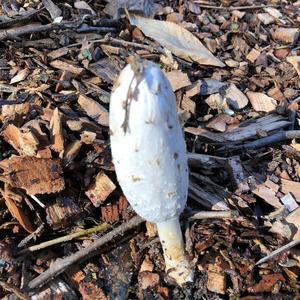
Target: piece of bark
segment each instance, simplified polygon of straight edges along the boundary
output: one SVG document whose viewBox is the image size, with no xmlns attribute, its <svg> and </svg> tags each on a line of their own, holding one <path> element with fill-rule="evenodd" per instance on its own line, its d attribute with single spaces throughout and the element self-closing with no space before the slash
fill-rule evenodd
<svg viewBox="0 0 300 300">
<path fill-rule="evenodd" d="M 300 77 L 300 56 L 290 56 L 286 58 L 287 62 L 291 63 L 296 70 L 299 77 Z"/>
<path fill-rule="evenodd" d="M 22 81 L 26 79 L 27 79 L 27 77 L 30 73 L 29 69 L 28 68 L 24 68 L 26 69 L 21 70 L 10 80 L 10 84 L 14 84 Z"/>
<path fill-rule="evenodd" d="M 265 25 L 268 25 L 275 22 L 277 20 L 269 14 L 267 13 L 260 13 L 258 14 L 257 15 L 258 19 Z"/>
<path fill-rule="evenodd" d="M 54 60 L 63 56 L 67 55 L 69 52 L 69 48 L 67 47 L 62 47 L 60 48 L 59 48 L 48 53 L 47 56 L 52 60 Z"/>
<path fill-rule="evenodd" d="M 180 108 L 185 111 L 194 115 L 195 115 L 196 111 L 196 103 L 192 100 L 189 98 L 185 96 L 183 96 L 183 98 L 181 102 Z"/>
<path fill-rule="evenodd" d="M 73 161 L 78 154 L 83 144 L 84 143 L 80 140 L 75 140 L 68 145 L 64 151 L 63 157 L 65 161 L 69 163 Z"/>
<path fill-rule="evenodd" d="M 281 208 L 282 206 L 278 198 L 273 190 L 267 187 L 263 184 L 261 185 L 257 185 L 253 193 L 261 198 L 266 202 L 272 206 L 276 208 Z"/>
<path fill-rule="evenodd" d="M 103 206 L 101 206 L 101 217 L 104 222 L 106 222 L 110 223 L 118 221 L 120 219 L 118 203 L 113 203 L 115 204 L 110 204 Z"/>
<path fill-rule="evenodd" d="M 248 60 L 252 63 L 254 63 L 258 57 L 261 53 L 261 52 L 254 48 L 247 54 L 246 59 Z"/>
<path fill-rule="evenodd" d="M 296 201 L 300 203 L 300 182 L 290 181 L 292 180 L 281 179 L 281 191 L 286 194 L 286 193 L 290 193 L 295 197 Z"/>
<path fill-rule="evenodd" d="M 55 193 L 60 191 L 64 189 L 65 185 L 63 177 L 61 176 L 62 172 L 62 169 L 59 161 L 50 159 L 38 158 L 26 156 L 21 157 L 19 156 L 13 156 L 8 159 L 0 161 L 0 166 L 4 171 L 0 178 L 0 180 L 8 183 L 12 186 L 16 188 L 21 188 L 26 190 L 27 194 L 31 195 L 40 194 L 44 194 Z"/>
<path fill-rule="evenodd" d="M 53 21 L 57 18 L 61 16 L 62 12 L 60 8 L 53 2 L 50 0 L 44 0 L 42 1 L 45 7 L 49 13 Z"/>
<path fill-rule="evenodd" d="M 248 103 L 248 99 L 234 84 L 230 84 L 222 89 L 222 92 L 212 95 L 207 99 L 206 98 L 206 102 L 211 108 L 218 109 L 224 109 L 229 107 L 229 106 L 234 110 L 239 110 L 245 107 Z"/>
<path fill-rule="evenodd" d="M 146 233 L 149 238 L 153 238 L 157 236 L 157 228 L 156 224 L 148 221 L 145 223 L 147 232 Z"/>
<path fill-rule="evenodd" d="M 81 213 L 81 210 L 74 200 L 73 198 L 61 196 L 57 197 L 55 202 L 51 204 L 46 207 L 47 221 L 50 226 L 55 230 L 59 228 L 64 227 L 72 223 L 78 219 Z"/>
<path fill-rule="evenodd" d="M 89 188 L 85 193 L 91 201 L 95 207 L 99 207 L 115 189 L 116 187 L 115 185 L 107 175 L 102 171 L 96 175 L 95 181 Z"/>
<path fill-rule="evenodd" d="M 27 102 L 19 104 L 9 104 L 9 102 L 8 101 L 8 105 L 4 105 L 1 107 L 1 111 L 0 120 L 3 121 L 7 118 L 8 118 L 13 121 L 14 120 L 18 117 L 20 116 L 21 117 L 25 115 L 29 112 L 30 106 L 31 105 Z"/>
<path fill-rule="evenodd" d="M 279 283 L 279 281 L 284 283 L 286 281 L 282 274 L 264 274 L 263 276 L 262 274 L 262 278 L 258 283 L 247 289 L 249 293 L 256 293 L 271 292 L 273 289 L 275 285 Z"/>
<path fill-rule="evenodd" d="M 94 281 L 90 280 L 88 281 L 81 281 L 79 285 L 79 291 L 82 297 L 82 299 L 87 300 L 108 300 L 104 292 L 98 284 L 94 283 Z"/>
<path fill-rule="evenodd" d="M 142 290 L 144 290 L 148 288 L 152 288 L 159 284 L 159 275 L 156 273 L 149 272 L 147 271 L 143 271 L 145 272 L 141 272 L 138 277 L 139 285 Z"/>
<path fill-rule="evenodd" d="M 101 104 L 90 98 L 86 96 L 82 95 L 80 95 L 78 99 L 78 102 L 81 107 L 86 113 L 88 116 L 95 120 L 99 124 L 104 126 L 108 126 L 108 121 L 109 115 L 108 117 L 108 112 Z"/>
<path fill-rule="evenodd" d="M 225 83 L 221 82 L 217 80 L 210 79 L 207 79 L 203 80 L 199 80 L 194 83 L 190 86 L 186 88 L 186 96 L 188 97 L 192 97 L 196 95 L 210 95 L 216 93 L 218 93 L 221 88 L 225 86 Z"/>
<path fill-rule="evenodd" d="M 224 295 L 226 290 L 226 283 L 225 274 L 213 272 L 214 271 L 208 271 L 207 274 L 207 289 L 212 292 L 215 293 Z"/>
<path fill-rule="evenodd" d="M 254 92 L 249 91 L 248 93 L 247 91 L 247 95 L 255 111 L 264 112 L 270 112 L 275 110 L 277 106 L 277 101 L 272 98 L 262 93 Z"/>
<path fill-rule="evenodd" d="M 78 67 L 74 65 L 70 62 L 67 62 L 59 60 L 54 60 L 50 62 L 50 65 L 55 68 L 63 71 L 67 71 L 72 73 L 76 75 L 81 75 L 83 73 L 84 69 L 80 67 Z"/>
<path fill-rule="evenodd" d="M 274 99 L 278 101 L 283 101 L 285 99 L 284 95 L 276 85 L 275 87 L 268 90 L 267 95 Z"/>
<path fill-rule="evenodd" d="M 173 71 L 166 73 L 165 74 L 169 81 L 174 92 L 184 87 L 191 85 L 191 82 L 187 74 L 182 72 L 181 70 L 173 70 Z"/>
<path fill-rule="evenodd" d="M 61 115 L 58 109 L 59 108 L 55 108 L 50 122 L 51 137 L 51 141 L 52 143 L 51 147 L 54 151 L 58 153 L 62 153 L 64 150 L 64 141 L 62 125 L 61 119 Z"/>
<path fill-rule="evenodd" d="M 154 270 L 154 266 L 148 255 L 146 255 L 142 263 L 140 268 L 139 273 L 146 271 L 151 272 Z"/>
<path fill-rule="evenodd" d="M 221 132 L 225 132 L 227 128 L 227 125 L 231 120 L 233 118 L 226 114 L 221 114 L 211 120 L 207 125 L 208 128 L 213 129 L 216 131 Z"/>
<path fill-rule="evenodd" d="M 289 28 L 279 27 L 273 32 L 272 37 L 277 41 L 282 42 L 288 44 L 292 44 L 296 42 L 299 36 L 299 29 L 297 28 Z"/>
<path fill-rule="evenodd" d="M 29 129 L 20 129 L 15 126 L 16 125 L 10 124 L 3 131 L 3 136 L 5 141 L 6 141 L 13 146 L 12 147 L 18 151 L 18 153 L 22 155 L 35 156 L 39 143 L 39 141 Z"/>
<path fill-rule="evenodd" d="M 227 143 L 225 147 L 229 147 L 229 142 L 242 142 L 257 136 L 257 131 L 263 128 L 266 133 L 270 132 L 274 130 L 286 127 L 291 124 L 285 118 L 279 115 L 271 114 L 254 120 L 241 122 L 236 128 L 228 130 L 224 133 L 214 133 L 199 127 L 198 128 L 192 127 L 185 127 L 185 131 L 195 135 L 198 135 L 206 138 L 216 143 Z"/>
<path fill-rule="evenodd" d="M 34 226 L 29 217 L 27 209 L 19 204 L 18 205 L 14 199 L 14 197 L 15 193 L 8 184 L 5 184 L 4 190 L 0 190 L 3 197 L 6 205 L 11 214 L 27 232 L 31 233 L 35 231 Z"/>
</svg>

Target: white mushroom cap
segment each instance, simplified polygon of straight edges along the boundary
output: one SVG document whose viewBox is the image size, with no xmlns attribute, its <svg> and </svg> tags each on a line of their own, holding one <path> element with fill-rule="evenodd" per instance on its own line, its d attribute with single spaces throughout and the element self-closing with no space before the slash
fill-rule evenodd
<svg viewBox="0 0 300 300">
<path fill-rule="evenodd" d="M 118 180 L 125 195 L 135 211 L 144 218 L 152 222 L 162 222 L 178 216 L 185 207 L 188 188 L 188 171 L 186 149 L 182 131 L 179 124 L 176 108 L 176 99 L 169 82 L 158 66 L 150 61 L 137 61 L 136 64 L 129 64 L 122 71 L 118 79 L 115 89 L 112 93 L 110 103 L 110 116 L 109 120 L 111 133 L 111 143 L 112 155 Z"/>
</svg>

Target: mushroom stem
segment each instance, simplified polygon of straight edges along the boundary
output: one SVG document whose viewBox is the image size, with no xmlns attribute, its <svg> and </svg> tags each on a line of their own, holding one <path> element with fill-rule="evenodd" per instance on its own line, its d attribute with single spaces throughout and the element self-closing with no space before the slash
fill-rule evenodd
<svg viewBox="0 0 300 300">
<path fill-rule="evenodd" d="M 157 227 L 158 233 L 163 249 L 166 266 L 166 270 L 171 277 L 175 279 L 178 284 L 182 286 L 184 283 L 193 281 L 193 272 L 188 259 L 185 254 L 184 244 L 181 230 L 179 220 L 178 218 L 174 218 L 166 221 L 157 223 Z"/>
</svg>

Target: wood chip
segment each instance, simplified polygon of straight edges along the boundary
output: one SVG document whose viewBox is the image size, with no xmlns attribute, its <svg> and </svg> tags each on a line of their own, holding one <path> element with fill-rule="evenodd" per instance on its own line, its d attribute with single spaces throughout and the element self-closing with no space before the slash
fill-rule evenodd
<svg viewBox="0 0 300 300">
<path fill-rule="evenodd" d="M 139 284 L 139 285 L 143 291 L 144 290 L 150 288 L 152 288 L 159 284 L 159 275 L 156 273 L 149 272 L 145 271 L 140 273 L 138 278 Z"/>
<path fill-rule="evenodd" d="M 254 92 L 250 92 L 250 91 L 245 95 L 247 95 L 255 111 L 266 112 L 270 112 L 275 110 L 277 106 L 277 101 L 272 98 L 262 93 Z"/>
<path fill-rule="evenodd" d="M 292 44 L 296 42 L 299 36 L 299 29 L 297 28 L 288 28 L 280 27 L 275 30 L 272 35 L 274 39 L 280 42 L 286 43 L 288 44 Z"/>
<path fill-rule="evenodd" d="M 259 51 L 254 48 L 248 53 L 248 56 L 247 54 L 246 59 L 250 61 L 252 63 L 254 63 L 258 57 L 261 53 L 260 51 Z"/>
<path fill-rule="evenodd" d="M 20 129 L 15 126 L 15 125 L 9 124 L 4 130 L 2 134 L 3 134 L 4 140 L 11 144 L 13 148 L 17 150 L 19 154 L 23 155 L 34 156 L 36 153 L 39 142 L 37 138 L 34 135 L 29 129 Z"/>
<path fill-rule="evenodd" d="M 80 67 L 74 66 L 72 62 L 66 62 L 59 60 L 55 60 L 50 62 L 50 65 L 55 68 L 63 71 L 67 71 L 74 74 L 79 75 L 81 75 L 83 73 L 84 69 Z"/>
<path fill-rule="evenodd" d="M 261 198 L 266 202 L 272 206 L 276 208 L 281 208 L 282 206 L 282 205 L 279 200 L 276 196 L 274 191 L 271 189 L 262 184 L 263 185 L 257 185 L 253 193 Z"/>
<path fill-rule="evenodd" d="M 297 72 L 297 73 L 300 78 L 300 56 L 290 56 L 286 58 L 287 62 L 291 63 Z"/>
<path fill-rule="evenodd" d="M 47 56 L 52 60 L 54 60 L 63 56 L 67 55 L 69 52 L 69 48 L 67 47 L 62 47 L 60 48 L 55 50 L 48 53 Z"/>
<path fill-rule="evenodd" d="M 109 125 L 108 120 L 108 111 L 100 104 L 94 100 L 86 96 L 82 95 L 80 95 L 78 99 L 78 102 L 83 110 L 87 113 L 88 116 L 92 118 L 100 124 L 100 125 L 107 126 Z"/>
<path fill-rule="evenodd" d="M 1 190 L 2 195 L 5 200 L 5 203 L 12 216 L 14 217 L 27 232 L 31 233 L 34 231 L 34 227 L 28 215 L 28 213 L 27 209 L 17 204 L 14 199 L 15 192 L 13 191 L 9 185 L 5 184 L 5 186 L 4 190 Z"/>
<path fill-rule="evenodd" d="M 225 274 L 223 274 L 220 272 L 216 272 L 209 270 L 207 272 L 207 289 L 210 291 L 215 293 L 224 295 L 226 290 L 226 283 Z"/>
<path fill-rule="evenodd" d="M 99 207 L 115 189 L 116 187 L 115 185 L 107 175 L 102 171 L 101 172 L 97 174 L 95 181 L 89 188 L 85 193 L 89 198 L 95 207 Z"/>
<path fill-rule="evenodd" d="M 28 76 L 30 72 L 28 68 L 26 68 L 24 69 L 19 71 L 16 76 L 15 76 L 11 79 L 10 84 L 12 84 L 20 82 L 26 79 L 27 79 Z"/>
<path fill-rule="evenodd" d="M 207 127 L 215 130 L 216 131 L 221 132 L 225 132 L 227 127 L 227 123 L 233 118 L 225 114 L 221 114 L 211 120 L 207 125 Z"/>
<path fill-rule="evenodd" d="M 188 97 L 192 97 L 196 95 L 209 95 L 213 94 L 218 93 L 220 89 L 224 86 L 225 86 L 225 83 L 219 82 L 221 81 L 210 79 L 206 79 L 208 80 L 199 80 L 194 83 L 186 89 L 186 96 Z"/>
<path fill-rule="evenodd" d="M 290 181 L 292 180 L 281 179 L 281 191 L 286 194 L 289 193 L 291 193 L 295 198 L 297 202 L 300 202 L 300 182 Z"/>
<path fill-rule="evenodd" d="M 187 74 L 179 70 L 173 70 L 173 71 L 166 73 L 165 74 L 168 79 L 169 80 L 172 87 L 173 91 L 176 91 L 184 87 L 191 85 L 190 79 L 189 78 Z"/>
<path fill-rule="evenodd" d="M 258 14 L 257 15 L 258 18 L 264 25 L 268 25 L 275 22 L 277 20 L 268 13 L 260 13 Z"/>
<path fill-rule="evenodd" d="M 61 120 L 61 116 L 59 111 L 58 108 L 55 108 L 50 122 L 51 136 L 52 143 L 51 147 L 54 151 L 58 153 L 62 153 L 64 150 L 64 141 L 62 125 Z"/>
<path fill-rule="evenodd" d="M 3 181 L 7 182 L 12 186 L 16 188 L 20 188 L 25 189 L 28 195 L 44 194 L 55 193 L 60 191 L 64 189 L 65 185 L 63 177 L 61 176 L 62 172 L 61 166 L 58 160 L 31 157 L 27 156 L 19 157 L 21 156 L 12 156 L 11 158 L 4 160 L 0 161 L 0 166 L 4 171 L 0 178 Z"/>
</svg>

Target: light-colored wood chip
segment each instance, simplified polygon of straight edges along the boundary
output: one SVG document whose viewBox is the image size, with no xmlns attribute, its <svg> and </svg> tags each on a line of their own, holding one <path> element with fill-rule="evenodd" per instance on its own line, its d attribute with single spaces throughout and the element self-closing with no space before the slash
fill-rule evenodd
<svg viewBox="0 0 300 300">
<path fill-rule="evenodd" d="M 253 193 L 261 198 L 267 203 L 276 208 L 281 208 L 282 206 L 281 202 L 279 200 L 277 196 L 276 198 L 276 193 L 271 189 L 262 184 L 263 185 L 257 185 Z"/>
<path fill-rule="evenodd" d="M 3 131 L 3 136 L 5 141 L 12 145 L 12 147 L 18 151 L 18 153 L 22 155 L 35 156 L 39 143 L 38 139 L 35 136 L 30 130 L 26 128 L 24 129 L 17 128 L 14 124 L 9 124 Z"/>
<path fill-rule="evenodd" d="M 275 110 L 277 106 L 277 104 L 276 100 L 262 93 L 257 92 L 253 92 L 249 91 L 246 95 L 247 95 L 255 111 L 266 112 L 270 112 Z"/>
<path fill-rule="evenodd" d="M 291 63 L 297 72 L 297 73 L 300 78 L 300 56 L 290 56 L 286 58 L 287 62 Z"/>
<path fill-rule="evenodd" d="M 207 279 L 207 289 L 212 292 L 219 294 L 223 294 L 224 296 L 226 289 L 226 281 L 225 274 L 219 273 L 212 271 L 208 271 L 207 274 L 208 278 Z"/>
<path fill-rule="evenodd" d="M 61 118 L 58 108 L 55 108 L 50 123 L 51 134 L 52 144 L 51 148 L 56 152 L 58 153 L 62 153 L 64 150 L 64 142 L 63 131 L 62 127 Z"/>
<path fill-rule="evenodd" d="M 100 124 L 100 125 L 107 126 L 109 125 L 109 117 L 108 112 L 101 104 L 90 98 L 84 95 L 80 95 L 78 99 L 78 102 L 81 107 L 86 113 L 86 114 Z"/>
<path fill-rule="evenodd" d="M 77 75 L 81 75 L 83 73 L 84 69 L 85 68 L 78 67 L 71 64 L 71 62 L 67 62 L 59 60 L 55 60 L 51 62 L 50 61 L 50 65 L 55 68 L 64 71 L 68 71 L 72 73 Z"/>
<path fill-rule="evenodd" d="M 286 194 L 286 193 L 290 193 L 295 197 L 297 202 L 300 202 L 300 182 L 290 181 L 292 180 L 281 179 L 281 191 Z"/>
<path fill-rule="evenodd" d="M 274 31 L 272 35 L 275 40 L 281 42 L 288 44 L 292 44 L 296 42 L 299 36 L 299 28 L 291 28 L 279 27 Z"/>
<path fill-rule="evenodd" d="M 258 57 L 261 53 L 261 52 L 254 48 L 248 53 L 248 55 L 246 57 L 247 61 L 248 60 L 252 63 L 254 63 Z"/>
<path fill-rule="evenodd" d="M 115 185 L 107 175 L 102 171 L 101 172 L 97 174 L 95 181 L 89 188 L 85 193 L 91 201 L 95 207 L 99 207 L 115 189 L 116 187 Z"/>
<path fill-rule="evenodd" d="M 11 79 L 10 84 L 12 84 L 20 82 L 26 79 L 30 72 L 28 68 L 26 68 L 21 70 L 16 74 L 18 75 L 16 75 Z"/>
<path fill-rule="evenodd" d="M 172 87 L 173 91 L 176 91 L 184 87 L 191 85 L 191 82 L 187 74 L 179 70 L 173 70 L 173 71 L 166 73 L 165 74 L 168 79 L 169 80 Z"/>
</svg>

